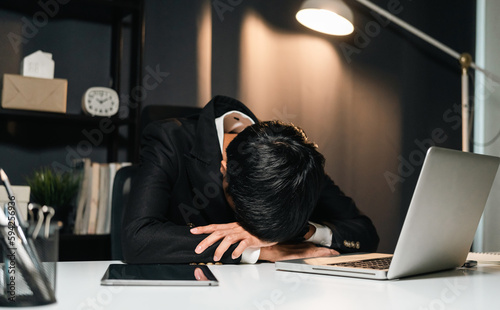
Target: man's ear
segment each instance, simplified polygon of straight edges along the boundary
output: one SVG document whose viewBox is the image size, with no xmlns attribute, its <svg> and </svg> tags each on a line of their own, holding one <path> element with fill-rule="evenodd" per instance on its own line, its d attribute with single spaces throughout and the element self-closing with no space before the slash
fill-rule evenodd
<svg viewBox="0 0 500 310">
<path fill-rule="evenodd" d="M 221 163 L 220 172 L 221 172 L 223 176 L 225 176 L 227 171 L 227 164 L 225 160 L 222 160 Z"/>
</svg>

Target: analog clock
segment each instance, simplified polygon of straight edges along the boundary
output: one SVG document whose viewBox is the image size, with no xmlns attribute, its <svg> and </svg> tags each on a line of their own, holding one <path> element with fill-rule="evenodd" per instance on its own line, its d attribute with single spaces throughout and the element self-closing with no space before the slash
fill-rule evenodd
<svg viewBox="0 0 500 310">
<path fill-rule="evenodd" d="M 111 116 L 117 113 L 119 108 L 119 99 L 118 95 L 116 91 L 110 88 L 102 87 L 92 87 L 87 90 L 83 96 L 82 101 L 82 105 L 83 111 L 87 114 L 94 116 Z"/>
</svg>

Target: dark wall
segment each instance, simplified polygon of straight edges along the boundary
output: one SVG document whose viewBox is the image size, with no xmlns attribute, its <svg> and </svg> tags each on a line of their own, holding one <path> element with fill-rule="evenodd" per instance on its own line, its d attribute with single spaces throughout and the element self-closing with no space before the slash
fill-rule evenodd
<svg viewBox="0 0 500 310">
<path fill-rule="evenodd" d="M 456 149 L 461 149 L 460 109 L 456 110 L 460 105 L 460 68 L 458 61 L 383 18 L 377 17 L 364 7 L 353 4 L 358 20 L 356 24 L 357 34 L 342 42 L 354 48 L 343 51 L 346 61 L 353 70 L 369 73 L 374 71 L 383 72 L 400 99 L 402 136 L 400 151 L 395 159 L 399 169 L 387 171 L 386 179 L 400 196 L 400 225 L 404 219 L 419 173 L 424 155 L 428 147 L 435 145 Z M 387 10 L 392 4 L 396 9 L 395 15 L 458 52 L 468 52 L 474 56 L 475 40 L 475 1 L 465 1 L 455 2 L 451 5 L 444 1 L 379 1 L 372 1 Z M 331 42 L 341 47 L 336 39 Z M 374 27 L 374 22 L 382 27 Z"/>
<path fill-rule="evenodd" d="M 144 105 L 155 104 L 178 105 L 196 106 L 197 100 L 197 48 L 198 18 L 200 14 L 200 1 L 192 0 L 184 1 L 146 1 L 145 11 L 146 21 L 146 31 L 144 67 L 154 68 L 159 67 L 162 72 L 168 72 L 169 76 L 156 87 L 149 92 Z"/>
<path fill-rule="evenodd" d="M 402 141 L 401 153 L 398 160 L 401 171 L 397 172 L 401 179 L 397 184 L 401 186 L 401 217 L 405 216 L 421 166 L 421 160 L 426 149 L 432 144 L 461 150 L 460 102 L 461 98 L 460 67 L 457 60 L 391 23 L 384 27 L 380 34 L 372 39 L 362 53 L 353 57 L 353 64 L 361 68 L 372 67 L 382 68 L 395 78 L 393 84 L 401 99 Z M 434 38 L 458 52 L 467 52 L 474 56 L 475 40 L 475 1 L 465 1 L 455 2 L 452 7 L 446 1 L 401 1 L 373 1 L 386 8 L 389 3 L 399 3 L 397 16 Z M 373 20 L 373 15 L 368 17 L 365 12 L 365 20 Z M 364 29 L 367 23 L 357 26 Z"/>
</svg>

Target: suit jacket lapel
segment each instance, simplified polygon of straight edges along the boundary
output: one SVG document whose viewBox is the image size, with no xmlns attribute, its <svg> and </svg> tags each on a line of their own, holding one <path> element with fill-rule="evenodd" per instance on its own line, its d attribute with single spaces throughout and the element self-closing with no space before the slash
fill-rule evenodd
<svg viewBox="0 0 500 310">
<path fill-rule="evenodd" d="M 242 103 L 232 98 L 223 96 L 216 96 L 204 107 L 198 120 L 194 145 L 190 153 L 196 158 L 210 165 L 214 159 L 219 166 L 222 156 L 220 151 L 215 122 L 216 118 L 231 110 L 236 110 L 245 114 L 254 120 L 254 122 L 258 122 L 258 120 L 252 112 Z"/>
<path fill-rule="evenodd" d="M 241 111 L 250 117 L 256 122 L 258 121 L 252 112 L 240 102 L 232 98 L 220 96 L 216 96 L 206 105 L 200 114 L 197 125 L 194 145 L 189 154 L 186 154 L 187 163 L 186 167 L 191 184 L 192 184 L 194 193 L 193 206 L 202 212 L 214 222 L 225 222 L 234 221 L 234 212 L 229 206 L 225 198 L 222 187 L 222 176 L 220 172 L 220 164 L 222 157 L 220 150 L 215 123 L 215 119 L 227 112 L 233 110 Z M 215 204 L 225 206 L 225 208 L 207 208 L 210 204 Z"/>
</svg>

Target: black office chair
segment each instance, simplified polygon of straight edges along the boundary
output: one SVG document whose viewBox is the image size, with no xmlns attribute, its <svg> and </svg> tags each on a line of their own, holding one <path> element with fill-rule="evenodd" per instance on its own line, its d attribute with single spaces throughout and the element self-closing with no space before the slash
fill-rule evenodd
<svg viewBox="0 0 500 310">
<path fill-rule="evenodd" d="M 137 165 L 133 165 L 124 167 L 118 170 L 115 176 L 112 192 L 111 228 L 111 258 L 114 260 L 123 260 L 121 237 L 122 222 L 124 209 L 127 203 L 132 179 L 136 174 L 138 167 Z M 141 132 L 147 124 L 153 121 L 169 118 L 187 117 L 193 115 L 199 114 L 202 108 L 191 107 L 169 106 L 163 106 L 151 105 L 145 107 L 141 113 Z"/>
<path fill-rule="evenodd" d="M 123 258 L 121 240 L 121 234 L 123 213 L 128 200 L 132 180 L 139 166 L 133 165 L 123 167 L 117 171 L 115 177 L 113 185 L 112 194 L 111 226 L 111 256 L 112 260 L 122 260 Z"/>
</svg>

